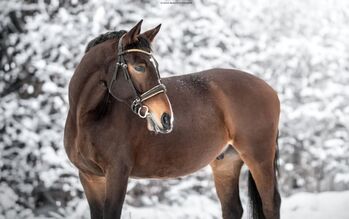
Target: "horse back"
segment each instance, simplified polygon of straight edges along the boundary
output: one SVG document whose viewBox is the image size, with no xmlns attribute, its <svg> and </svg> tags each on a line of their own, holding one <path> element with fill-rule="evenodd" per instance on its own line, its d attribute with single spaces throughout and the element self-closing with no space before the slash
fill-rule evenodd
<svg viewBox="0 0 349 219">
<path fill-rule="evenodd" d="M 203 109 L 214 105 L 216 116 L 223 115 L 223 119 L 226 126 L 228 127 L 231 140 L 240 132 L 253 133 L 250 129 L 277 129 L 280 111 L 280 103 L 276 92 L 263 80 L 249 73 L 235 69 L 211 69 L 191 74 L 164 78 L 164 82 L 168 88 L 168 94 L 171 101 L 174 105 L 179 105 L 185 109 L 189 106 L 194 107 L 197 105 Z"/>
</svg>

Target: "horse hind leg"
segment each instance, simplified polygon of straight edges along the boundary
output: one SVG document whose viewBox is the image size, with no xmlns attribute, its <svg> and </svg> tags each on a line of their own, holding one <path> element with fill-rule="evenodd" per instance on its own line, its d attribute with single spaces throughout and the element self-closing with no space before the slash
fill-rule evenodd
<svg viewBox="0 0 349 219">
<path fill-rule="evenodd" d="M 237 219 L 242 217 L 243 210 L 239 194 L 239 181 L 240 171 L 243 163 L 239 156 L 233 148 L 230 145 L 224 153 L 224 157 L 221 156 L 221 159 L 216 159 L 210 163 L 213 173 L 216 190 L 219 199 L 221 204 L 223 219 Z"/>
<path fill-rule="evenodd" d="M 274 173 L 273 167 L 261 166 L 254 169 L 250 171 L 249 176 L 249 194 L 251 201 L 253 212 L 253 218 L 260 219 L 280 219 L 279 209 L 280 210 L 281 199 L 278 190 L 276 177 Z M 262 205 L 263 212 L 259 209 Z"/>
<path fill-rule="evenodd" d="M 275 143 L 269 141 L 269 143 L 259 141 L 258 144 L 239 145 L 238 149 L 242 147 L 246 149 L 248 148 L 252 150 L 247 150 L 241 154 L 241 158 L 248 167 L 250 171 L 249 178 L 249 193 L 250 201 L 252 209 L 252 215 L 254 219 L 280 219 L 280 210 L 281 200 L 280 195 L 278 191 L 276 173 L 276 158 L 277 147 Z"/>
</svg>

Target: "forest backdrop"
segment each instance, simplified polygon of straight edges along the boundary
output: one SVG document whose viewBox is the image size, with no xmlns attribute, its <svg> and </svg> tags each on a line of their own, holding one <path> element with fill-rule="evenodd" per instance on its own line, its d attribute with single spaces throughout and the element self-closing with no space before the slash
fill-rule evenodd
<svg viewBox="0 0 349 219">
<path fill-rule="evenodd" d="M 237 68 L 249 71 L 265 80 L 278 92 L 282 107 L 279 144 L 280 150 L 280 189 L 284 197 L 302 191 L 316 192 L 349 190 L 349 87 L 349 2 L 330 0 L 269 1 L 265 0 L 235 1 L 215 1 L 195 0 L 182 4 L 166 4 L 170 1 L 64 0 L 0 0 L 0 162 L 0 218 L 31 218 L 37 216 L 63 218 L 77 212 L 84 197 L 76 170 L 67 159 L 63 146 L 63 131 L 67 108 L 67 84 L 84 52 L 85 47 L 89 40 L 109 30 L 127 30 L 143 18 L 143 29 L 148 29 L 162 22 L 162 28 L 156 39 L 153 50 L 159 63 L 162 76 L 184 74 L 214 67 Z M 190 176 L 166 181 L 142 180 L 130 180 L 126 205 L 136 207 L 153 206 L 158 203 L 179 204 L 190 194 L 205 196 L 217 203 L 209 168 Z"/>
</svg>

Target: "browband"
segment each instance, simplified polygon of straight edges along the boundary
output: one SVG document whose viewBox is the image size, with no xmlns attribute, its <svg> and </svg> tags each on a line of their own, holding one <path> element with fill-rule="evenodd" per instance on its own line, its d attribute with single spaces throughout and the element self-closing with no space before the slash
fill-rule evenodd
<svg viewBox="0 0 349 219">
<path fill-rule="evenodd" d="M 138 49 L 130 49 L 128 50 L 123 51 L 118 55 L 122 55 L 127 53 L 136 52 L 142 53 L 152 56 L 152 53 L 142 50 Z"/>
</svg>

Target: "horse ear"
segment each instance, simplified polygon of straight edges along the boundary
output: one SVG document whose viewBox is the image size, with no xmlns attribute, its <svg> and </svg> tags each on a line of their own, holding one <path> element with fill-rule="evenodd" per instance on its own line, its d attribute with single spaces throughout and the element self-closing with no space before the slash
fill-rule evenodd
<svg viewBox="0 0 349 219">
<path fill-rule="evenodd" d="M 130 44 L 134 42 L 137 42 L 138 41 L 137 37 L 140 33 L 141 29 L 141 24 L 142 26 L 143 19 L 139 21 L 131 30 L 126 33 L 123 40 L 124 44 L 125 45 Z"/>
<path fill-rule="evenodd" d="M 151 43 L 159 31 L 161 26 L 161 24 L 160 24 L 154 28 L 143 33 L 140 35 L 143 36 L 145 38 Z"/>
</svg>

